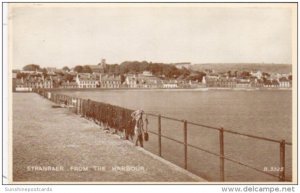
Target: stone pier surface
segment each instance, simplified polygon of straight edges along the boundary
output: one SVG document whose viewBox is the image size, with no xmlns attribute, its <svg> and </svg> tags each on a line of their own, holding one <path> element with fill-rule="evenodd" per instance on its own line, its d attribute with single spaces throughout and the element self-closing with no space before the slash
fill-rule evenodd
<svg viewBox="0 0 300 193">
<path fill-rule="evenodd" d="M 202 182 L 206 181 L 154 155 L 139 147 L 135 147 L 132 143 L 121 139 L 116 135 L 106 133 L 98 125 L 75 114 L 70 109 L 64 108 L 52 108 L 53 103 L 39 95 L 34 93 L 13 93 L 13 130 L 12 134 L 13 142 L 13 176 L 12 178 L 14 182 L 56 182 L 110 182 L 114 183 L 121 182 Z"/>
</svg>

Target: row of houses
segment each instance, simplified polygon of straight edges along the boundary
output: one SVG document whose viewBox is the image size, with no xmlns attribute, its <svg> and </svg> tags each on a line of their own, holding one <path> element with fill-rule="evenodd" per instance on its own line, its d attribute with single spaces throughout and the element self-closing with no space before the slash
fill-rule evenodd
<svg viewBox="0 0 300 193">
<path fill-rule="evenodd" d="M 92 76 L 91 74 L 87 75 L 81 74 L 77 74 L 75 80 L 70 82 L 70 81 L 62 83 L 61 88 L 178 88 L 181 82 L 176 80 L 162 80 L 155 76 L 153 76 L 150 72 L 146 71 L 141 74 L 129 74 L 125 76 L 123 80 L 121 76 L 102 74 L 98 74 L 98 76 Z"/>
<path fill-rule="evenodd" d="M 243 79 L 219 77 L 220 78 L 205 78 L 207 88 L 208 87 L 215 87 L 234 88 L 246 88 L 255 87 L 259 88 L 263 87 L 280 88 L 288 88 L 292 87 L 292 81 L 285 77 L 283 77 L 276 79 L 265 79 L 267 80 L 260 79 L 254 78 L 256 79 Z"/>
<path fill-rule="evenodd" d="M 201 87 L 203 84 L 200 82 L 195 81 L 179 80 L 172 80 L 161 79 L 155 76 L 150 72 L 149 71 L 145 71 L 141 74 L 131 74 L 127 75 L 124 82 L 122 86 L 126 88 L 182 88 Z"/>
<path fill-rule="evenodd" d="M 100 88 L 98 87 L 105 88 L 118 88 L 122 87 L 121 84 L 121 76 L 110 75 L 96 74 L 84 73 L 81 73 L 77 74 L 75 79 L 76 80 L 72 81 L 63 82 L 60 87 L 63 88 Z"/>
<path fill-rule="evenodd" d="M 44 88 L 49 89 L 53 88 L 53 81 L 50 77 L 50 79 L 38 78 L 30 78 L 26 79 L 23 78 L 19 79 L 13 79 L 13 90 L 16 91 L 32 91 L 33 89 L 37 89 Z"/>
<path fill-rule="evenodd" d="M 67 80 L 60 76 L 53 75 L 46 78 L 41 74 L 37 73 L 29 73 L 28 77 L 19 79 L 13 77 L 14 91 L 29 91 L 38 88 L 48 88 L 46 89 L 55 88 L 146 88 L 189 88 L 212 87 L 240 88 L 259 87 L 269 87 L 290 88 L 292 84 L 291 80 L 287 76 L 279 75 L 266 79 L 261 73 L 252 74 L 251 78 L 240 78 L 224 76 L 214 73 L 208 73 L 200 82 L 196 81 L 180 79 L 167 80 L 154 76 L 150 71 L 144 71 L 143 73 L 137 74 L 128 74 L 125 76 L 110 75 L 102 73 L 83 73 L 69 74 L 71 78 Z"/>
</svg>

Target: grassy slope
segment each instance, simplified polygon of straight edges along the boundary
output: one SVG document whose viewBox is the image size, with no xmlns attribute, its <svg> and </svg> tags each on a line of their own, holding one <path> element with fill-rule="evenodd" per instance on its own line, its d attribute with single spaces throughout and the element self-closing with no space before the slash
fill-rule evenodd
<svg viewBox="0 0 300 193">
<path fill-rule="evenodd" d="M 264 72 L 273 73 L 275 72 L 280 73 L 288 73 L 292 72 L 292 65 L 288 64 L 261 64 L 255 63 L 257 64 L 249 63 L 206 63 L 204 64 L 194 64 L 192 67 L 193 70 L 197 70 L 202 71 L 206 69 L 212 69 L 218 72 L 226 72 L 230 70 L 233 72 L 236 71 L 243 71 L 260 70 Z"/>
</svg>

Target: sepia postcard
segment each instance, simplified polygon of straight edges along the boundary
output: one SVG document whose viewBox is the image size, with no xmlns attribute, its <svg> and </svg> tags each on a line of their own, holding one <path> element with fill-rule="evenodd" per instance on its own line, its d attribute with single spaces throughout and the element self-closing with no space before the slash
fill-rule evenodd
<svg viewBox="0 0 300 193">
<path fill-rule="evenodd" d="M 9 127 L 4 129 L 4 168 L 3 178 L 9 184 L 197 184 L 297 184 L 297 3 L 7 3 L 3 21 L 7 35 L 9 98 Z"/>
</svg>

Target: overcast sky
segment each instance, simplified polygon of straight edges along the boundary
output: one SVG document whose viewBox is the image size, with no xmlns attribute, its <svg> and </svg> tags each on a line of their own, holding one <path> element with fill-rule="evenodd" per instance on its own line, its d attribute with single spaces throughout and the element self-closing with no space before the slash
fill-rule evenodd
<svg viewBox="0 0 300 193">
<path fill-rule="evenodd" d="M 146 61 L 170 63 L 177 62 L 208 63 L 236 63 L 240 62 L 247 63 L 291 63 L 292 59 L 291 53 L 292 41 L 291 37 L 292 29 L 291 19 L 292 13 L 290 8 L 265 8 L 193 7 L 174 7 L 170 6 L 164 7 L 150 7 L 145 4 L 141 4 L 137 7 L 130 7 L 130 3 L 123 7 L 117 7 L 113 5 L 106 7 L 97 7 L 90 4 L 86 7 L 49 7 L 37 6 L 13 8 L 9 17 L 12 21 L 11 26 L 13 30 L 12 37 L 13 68 L 21 68 L 27 64 L 38 64 L 43 67 L 60 67 L 99 63 L 102 57 L 109 63 L 119 63 L 130 60 Z"/>
</svg>

